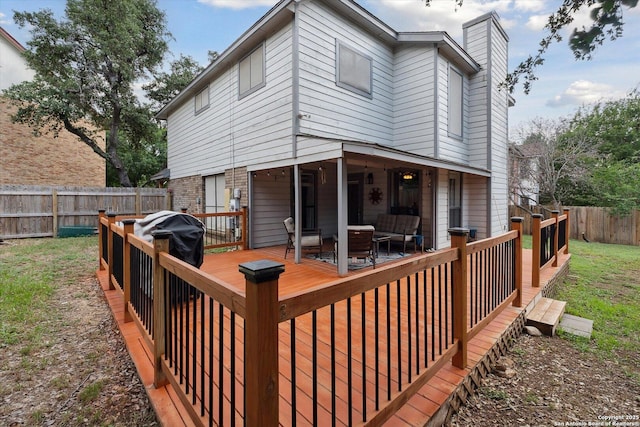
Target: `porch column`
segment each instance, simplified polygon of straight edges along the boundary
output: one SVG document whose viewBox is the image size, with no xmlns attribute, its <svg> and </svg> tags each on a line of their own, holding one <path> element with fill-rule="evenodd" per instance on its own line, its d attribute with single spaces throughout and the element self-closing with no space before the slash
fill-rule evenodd
<svg viewBox="0 0 640 427">
<path fill-rule="evenodd" d="M 338 199 L 337 203 L 338 211 L 338 242 L 337 265 L 338 274 L 341 276 L 346 276 L 348 272 L 348 247 L 347 243 L 348 236 L 347 232 L 348 218 L 348 179 L 347 164 L 345 158 L 337 158 L 337 191 Z"/>
<path fill-rule="evenodd" d="M 300 169 L 298 164 L 295 164 L 293 169 L 294 187 L 294 221 L 295 225 L 294 232 L 294 239 L 295 243 L 294 248 L 294 259 L 296 264 L 301 263 L 301 226 L 302 222 L 301 209 L 301 190 Z"/>
</svg>

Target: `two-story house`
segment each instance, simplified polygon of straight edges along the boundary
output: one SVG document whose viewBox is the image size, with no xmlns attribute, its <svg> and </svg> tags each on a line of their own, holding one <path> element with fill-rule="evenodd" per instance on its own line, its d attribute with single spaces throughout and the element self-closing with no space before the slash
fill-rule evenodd
<svg viewBox="0 0 640 427">
<path fill-rule="evenodd" d="M 351 0 L 282 0 L 262 17 L 157 114 L 168 123 L 168 163 L 176 208 L 186 207 L 195 212 L 222 210 L 234 195 L 249 211 L 249 243 L 254 248 L 285 243 L 283 219 L 292 215 L 303 230 L 321 228 L 324 236 L 336 235 L 343 243 L 348 224 L 374 224 L 379 213 L 413 214 L 421 216 L 419 234 L 424 236 L 426 247 L 442 248 L 449 245 L 447 229 L 460 226 L 474 228 L 481 239 L 505 231 L 508 223 L 507 132 L 508 92 L 500 86 L 506 76 L 508 38 L 494 12 L 465 23 L 462 47 L 445 32 L 398 32 Z M 338 272 L 346 272 L 347 259 L 345 254 L 338 261 Z"/>
</svg>

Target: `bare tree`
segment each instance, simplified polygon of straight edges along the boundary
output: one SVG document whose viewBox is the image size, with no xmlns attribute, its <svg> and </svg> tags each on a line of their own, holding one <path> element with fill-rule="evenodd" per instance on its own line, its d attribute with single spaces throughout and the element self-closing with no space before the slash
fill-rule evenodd
<svg viewBox="0 0 640 427">
<path fill-rule="evenodd" d="M 534 118 L 518 131 L 521 143 L 516 146 L 518 152 L 527 154 L 521 154 L 522 159 L 527 159 L 528 167 L 521 167 L 518 171 L 518 175 L 511 178 L 520 182 L 519 188 L 529 188 L 522 182 L 536 183 L 541 203 L 546 200 L 553 204 L 554 209 L 559 209 L 569 187 L 559 185 L 562 180 L 568 180 L 575 183 L 585 182 L 591 173 L 582 160 L 586 157 L 595 157 L 597 154 L 590 140 L 585 133 L 575 129 L 571 130 L 567 121 L 562 119 L 558 120 Z"/>
</svg>

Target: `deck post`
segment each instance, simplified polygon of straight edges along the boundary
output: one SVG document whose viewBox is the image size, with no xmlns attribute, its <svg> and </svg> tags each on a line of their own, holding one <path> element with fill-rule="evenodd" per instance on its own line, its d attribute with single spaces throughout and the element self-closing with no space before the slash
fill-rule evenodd
<svg viewBox="0 0 640 427">
<path fill-rule="evenodd" d="M 522 246 L 523 224 L 523 217 L 511 217 L 511 230 L 517 231 L 518 235 L 514 243 L 515 247 L 514 273 L 515 279 L 515 285 L 517 293 L 515 300 L 513 302 L 514 307 L 522 307 L 522 279 L 523 267 Z"/>
<path fill-rule="evenodd" d="M 99 270 L 104 270 L 104 266 L 103 265 L 102 260 L 104 256 L 103 249 L 103 231 L 102 224 L 101 220 L 107 215 L 105 214 L 106 210 L 104 209 L 99 209 L 98 211 L 99 215 L 98 222 L 98 236 L 99 258 Z"/>
<path fill-rule="evenodd" d="M 108 256 L 107 258 L 108 262 L 108 287 L 110 291 L 115 289 L 113 282 L 113 235 L 112 226 L 115 222 L 116 214 L 112 212 L 107 214 L 108 222 L 107 242 Z"/>
<path fill-rule="evenodd" d="M 249 426 L 279 426 L 279 370 L 278 337 L 279 312 L 278 297 L 278 282 L 280 274 L 284 271 L 284 264 L 269 260 L 261 260 L 239 264 L 239 271 L 245 275 L 246 289 L 245 348 L 246 359 L 245 364 L 245 424 Z"/>
<path fill-rule="evenodd" d="M 134 225 L 136 221 L 135 219 L 126 219 L 122 221 L 124 230 L 123 247 L 123 282 L 122 286 L 124 303 L 124 322 L 132 322 L 132 317 L 129 311 L 129 305 L 131 297 L 131 247 L 128 241 L 128 235 L 134 233 Z"/>
<path fill-rule="evenodd" d="M 565 254 L 569 254 L 569 248 L 570 228 L 570 220 L 569 216 L 570 210 L 569 208 L 564 208 L 563 211 L 566 216 L 565 237 L 565 242 L 566 244 L 564 252 Z"/>
<path fill-rule="evenodd" d="M 540 286 L 540 266 L 541 258 L 541 228 L 542 214 L 533 214 L 532 217 L 533 220 L 532 225 L 532 287 L 536 288 Z"/>
<path fill-rule="evenodd" d="M 165 301 L 166 289 L 164 269 L 159 265 L 159 257 L 161 252 L 169 252 L 170 246 L 170 238 L 174 232 L 167 230 L 156 230 L 151 233 L 153 237 L 154 254 L 153 259 L 153 346 L 154 384 L 156 389 L 169 383 L 162 369 L 162 356 L 165 350 L 165 329 L 166 318 Z"/>
<path fill-rule="evenodd" d="M 243 244 L 242 249 L 247 251 L 249 247 L 248 242 L 248 210 L 247 206 L 243 206 L 241 209 L 242 213 L 242 226 L 241 230 L 242 234 L 242 240 Z"/>
<path fill-rule="evenodd" d="M 553 243 L 553 253 L 554 259 L 552 264 L 553 268 L 558 266 L 558 255 L 559 231 L 560 231 L 558 218 L 559 216 L 559 210 L 552 210 L 552 216 L 555 220 Z"/>
<path fill-rule="evenodd" d="M 467 305 L 467 283 L 468 279 L 467 274 L 467 238 L 470 230 L 464 228 L 451 228 L 448 231 L 451 236 L 451 248 L 458 248 L 458 258 L 453 264 L 453 284 L 452 288 L 453 310 L 453 328 L 454 338 L 458 338 L 458 351 L 453 357 L 452 362 L 457 368 L 464 369 L 467 364 L 467 328 L 468 324 Z"/>
</svg>

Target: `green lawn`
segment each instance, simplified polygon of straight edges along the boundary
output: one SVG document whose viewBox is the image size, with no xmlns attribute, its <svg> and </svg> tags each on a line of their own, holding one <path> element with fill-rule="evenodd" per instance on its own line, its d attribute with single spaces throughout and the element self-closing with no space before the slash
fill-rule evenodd
<svg viewBox="0 0 640 427">
<path fill-rule="evenodd" d="M 595 352 L 601 357 L 617 361 L 625 371 L 640 381 L 640 247 L 572 241 L 570 243 L 571 260 L 570 273 L 564 284 L 560 287 L 556 298 L 567 302 L 566 313 L 594 320 L 594 328 L 591 341 L 584 339 L 577 339 L 565 334 L 565 338 L 572 339 L 582 350 Z"/>
<path fill-rule="evenodd" d="M 42 322 L 52 315 L 48 310 L 48 301 L 56 290 L 64 290 L 64 285 L 89 277 L 94 273 L 98 265 L 97 237 L 93 236 L 61 239 L 37 239 L 11 240 L 0 246 L 0 320 L 0 347 L 19 343 L 27 348 L 38 344 L 41 337 L 50 331 L 43 330 L 50 322 Z"/>
</svg>

